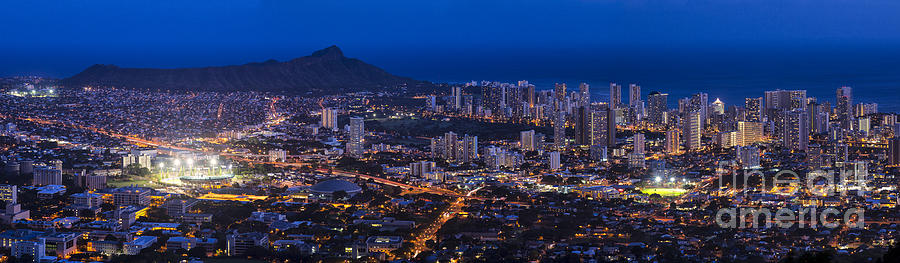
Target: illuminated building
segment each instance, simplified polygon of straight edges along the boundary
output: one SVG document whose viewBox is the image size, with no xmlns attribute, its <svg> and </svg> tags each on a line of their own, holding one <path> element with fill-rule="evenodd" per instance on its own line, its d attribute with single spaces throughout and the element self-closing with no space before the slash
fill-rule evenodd
<svg viewBox="0 0 900 263">
<path fill-rule="evenodd" d="M 798 151 L 806 151 L 809 141 L 809 131 L 808 126 L 809 124 L 806 111 L 801 109 L 785 112 L 783 112 L 779 118 L 781 130 L 780 139 L 783 147 Z"/>
<path fill-rule="evenodd" d="M 745 109 L 748 111 L 745 117 L 745 121 L 752 122 L 762 122 L 763 104 L 763 100 L 761 96 L 756 98 L 745 98 Z"/>
<path fill-rule="evenodd" d="M 763 130 L 763 123 L 759 122 L 746 122 L 740 121 L 737 126 L 738 130 L 738 145 L 744 146 L 751 145 L 758 142 L 762 142 Z"/>
<path fill-rule="evenodd" d="M 743 169 L 754 169 L 760 167 L 760 148 L 753 146 L 736 146 L 735 151 L 736 159 Z"/>
<path fill-rule="evenodd" d="M 589 106 L 582 106 L 578 107 L 575 113 L 575 141 L 576 145 L 591 145 L 591 114 Z"/>
<path fill-rule="evenodd" d="M 561 111 L 556 113 L 553 121 L 554 141 L 554 145 L 555 149 L 560 150 L 564 150 L 566 147 L 566 137 L 565 133 L 566 117 L 566 113 Z"/>
<path fill-rule="evenodd" d="M 590 105 L 590 88 L 589 84 L 585 83 L 580 83 L 579 88 L 579 100 L 580 98 L 578 105 L 580 107 L 589 107 Z"/>
<path fill-rule="evenodd" d="M 640 86 L 636 84 L 629 84 L 629 105 L 633 107 L 636 107 L 641 106 L 642 102 L 641 97 L 641 86 Z"/>
<path fill-rule="evenodd" d="M 387 253 L 400 248 L 402 246 L 403 240 L 400 236 L 372 236 L 366 239 L 366 248 L 369 253 Z"/>
<path fill-rule="evenodd" d="M 527 131 L 521 131 L 520 134 L 520 138 L 519 147 L 524 151 L 532 151 L 536 150 L 535 134 L 535 130 L 531 130 Z"/>
<path fill-rule="evenodd" d="M 287 160 L 287 151 L 279 149 L 271 149 L 273 150 L 269 150 L 268 155 L 269 161 L 272 162 L 283 162 Z"/>
<path fill-rule="evenodd" d="M 566 92 L 566 83 L 556 83 L 554 86 L 554 99 L 553 101 L 554 111 L 559 112 L 565 112 L 565 105 L 567 93 Z"/>
<path fill-rule="evenodd" d="M 551 170 L 560 170 L 561 166 L 560 153 L 555 151 L 556 152 L 553 152 L 549 153 L 549 165 Z"/>
<path fill-rule="evenodd" d="M 598 145 L 610 147 L 615 145 L 616 128 L 615 121 L 613 117 L 614 112 L 608 109 L 599 109 L 591 112 L 591 145 Z"/>
<path fill-rule="evenodd" d="M 120 188 L 110 189 L 113 195 L 113 203 L 118 206 L 130 205 L 147 206 L 150 204 L 150 197 L 151 189 L 147 188 L 139 187 L 124 187 Z"/>
<path fill-rule="evenodd" d="M 841 128 L 848 130 L 852 129 L 853 117 L 852 111 L 853 103 L 852 88 L 844 86 L 837 89 L 836 92 L 836 104 L 835 113 L 837 114 L 839 123 Z"/>
<path fill-rule="evenodd" d="M 622 105 L 621 98 L 621 93 L 622 89 L 621 86 L 615 83 L 610 83 L 610 92 L 609 109 L 613 109 L 617 108 Z"/>
<path fill-rule="evenodd" d="M 52 167 L 44 166 L 38 166 L 34 171 L 32 184 L 37 186 L 54 185 L 62 185 L 62 171 Z"/>
<path fill-rule="evenodd" d="M 716 142 L 720 147 L 724 148 L 728 148 L 733 147 L 739 144 L 738 142 L 739 140 L 738 132 L 736 131 L 727 131 L 725 132 L 721 132 L 716 135 Z"/>
<path fill-rule="evenodd" d="M 648 96 L 647 118 L 651 124 L 657 127 L 664 127 L 667 122 L 667 100 L 668 94 L 652 91 Z"/>
<path fill-rule="evenodd" d="M 666 147 L 666 153 L 669 154 L 675 154 L 679 153 L 680 149 L 680 137 L 677 130 L 670 130 L 666 131 L 666 139 L 665 143 Z"/>
<path fill-rule="evenodd" d="M 682 133 L 685 146 L 686 150 L 690 151 L 699 149 L 702 145 L 701 144 L 702 121 L 702 111 L 696 111 L 690 112 L 685 115 L 685 119 L 683 121 L 683 128 Z"/>
<path fill-rule="evenodd" d="M 895 136 L 895 138 L 890 139 L 889 142 L 889 155 L 888 159 L 890 164 L 893 165 L 900 165 L 900 137 Z"/>
<path fill-rule="evenodd" d="M 364 119 L 360 117 L 350 117 L 350 126 L 349 134 L 347 142 L 347 153 L 354 157 L 361 157 L 364 151 L 364 138 L 365 134 L 364 125 Z"/>
<path fill-rule="evenodd" d="M 321 116 L 322 118 L 321 123 L 322 127 L 327 129 L 336 130 L 338 129 L 337 118 L 338 118 L 338 114 L 337 109 L 331 108 L 324 108 L 323 107 Z"/>
<path fill-rule="evenodd" d="M 128 154 L 123 157 L 123 169 L 128 167 L 132 164 L 137 164 L 141 167 L 150 169 L 151 165 L 151 156 L 142 154 Z"/>
<path fill-rule="evenodd" d="M 409 166 L 409 173 L 410 177 L 423 177 L 427 173 L 433 172 L 436 167 L 435 163 L 430 161 L 421 161 L 419 162 L 411 163 Z"/>
<path fill-rule="evenodd" d="M 640 154 L 644 154 L 645 152 L 645 137 L 643 133 L 638 133 L 634 135 L 633 140 L 633 153 Z"/>
<path fill-rule="evenodd" d="M 256 246 L 263 247 L 268 247 L 268 233 L 248 232 L 250 233 L 235 233 L 228 235 L 226 239 L 227 243 L 226 251 L 228 256 L 235 256 L 242 255 L 249 249 Z"/>
</svg>

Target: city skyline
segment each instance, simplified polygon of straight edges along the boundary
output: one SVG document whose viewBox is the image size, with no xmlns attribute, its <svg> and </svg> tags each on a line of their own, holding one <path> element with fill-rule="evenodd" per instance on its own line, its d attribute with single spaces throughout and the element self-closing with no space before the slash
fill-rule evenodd
<svg viewBox="0 0 900 263">
<path fill-rule="evenodd" d="M 725 0 L 398 1 L 121 1 L 41 0 L 0 3 L 0 96 L 0 261 L 61 263 L 80 262 L 425 262 L 721 262 L 900 263 L 900 95 L 900 2 L 883 0 L 761 1 Z"/>
</svg>

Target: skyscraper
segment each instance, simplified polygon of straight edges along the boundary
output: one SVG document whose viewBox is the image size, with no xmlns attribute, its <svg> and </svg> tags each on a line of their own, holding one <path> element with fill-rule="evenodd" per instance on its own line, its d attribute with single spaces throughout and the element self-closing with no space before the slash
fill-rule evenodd
<svg viewBox="0 0 900 263">
<path fill-rule="evenodd" d="M 563 112 L 565 111 L 566 93 L 566 84 L 564 83 L 556 83 L 554 89 L 554 110 L 558 112 L 562 111 Z"/>
<path fill-rule="evenodd" d="M 703 125 L 702 124 L 702 112 L 698 110 L 691 112 L 687 113 L 683 122 L 683 127 L 682 134 L 684 138 L 685 147 L 688 151 L 700 149 L 701 145 L 701 134 Z"/>
<path fill-rule="evenodd" d="M 616 128 L 614 115 L 614 111 L 607 108 L 604 108 L 591 111 L 591 144 L 610 147 L 615 145 L 615 140 Z"/>
<path fill-rule="evenodd" d="M 853 118 L 852 109 L 853 105 L 852 88 L 846 86 L 837 89 L 836 94 L 836 108 L 835 110 L 838 117 L 838 121 L 840 122 L 840 127 L 847 130 L 851 129 L 853 125 Z"/>
<path fill-rule="evenodd" d="M 531 84 L 527 84 L 526 87 L 526 98 L 530 109 L 535 107 L 535 86 Z"/>
<path fill-rule="evenodd" d="M 645 152 L 645 137 L 643 133 L 635 133 L 633 139 L 633 153 L 640 154 L 644 154 Z"/>
<path fill-rule="evenodd" d="M 670 130 L 666 131 L 666 153 L 669 154 L 676 154 L 679 152 L 680 148 L 680 137 L 678 133 L 678 131 L 673 129 L 674 130 Z"/>
<path fill-rule="evenodd" d="M 321 124 L 323 128 L 335 130 L 338 127 L 337 122 L 337 110 L 333 108 L 323 108 L 322 113 L 322 122 Z"/>
<path fill-rule="evenodd" d="M 577 108 L 575 116 L 575 143 L 578 145 L 590 145 L 591 141 L 591 114 L 589 106 L 582 106 Z"/>
<path fill-rule="evenodd" d="M 807 99 L 806 90 L 777 90 L 773 91 L 765 91 L 765 107 L 767 111 L 771 109 L 779 111 L 792 110 L 806 107 Z"/>
<path fill-rule="evenodd" d="M 719 99 L 717 98 L 712 104 L 710 108 L 713 114 L 719 115 L 724 114 L 725 110 L 725 106 L 723 102 Z"/>
<path fill-rule="evenodd" d="M 763 131 L 763 123 L 759 122 L 747 122 L 741 121 L 737 123 L 738 137 L 738 145 L 743 146 L 747 146 L 762 141 Z"/>
<path fill-rule="evenodd" d="M 566 136 L 565 134 L 566 116 L 565 112 L 558 112 L 553 116 L 557 117 L 553 120 L 554 138 L 554 144 L 555 148 L 561 150 L 566 148 Z"/>
<path fill-rule="evenodd" d="M 609 107 L 610 109 L 614 109 L 619 107 L 622 103 L 621 102 L 621 86 L 615 83 L 610 83 L 610 90 Z"/>
<path fill-rule="evenodd" d="M 897 166 L 898 165 L 900 165 L 900 137 L 895 136 L 895 137 L 889 140 L 889 156 L 888 158 L 889 164 Z"/>
<path fill-rule="evenodd" d="M 751 169 L 760 167 L 760 151 L 758 147 L 754 146 L 739 146 L 735 148 L 735 154 L 736 159 L 743 169 Z"/>
<path fill-rule="evenodd" d="M 799 109 L 796 110 L 784 112 L 780 118 L 781 133 L 780 140 L 783 147 L 798 151 L 806 151 L 809 140 L 809 131 L 808 127 L 809 123 L 806 111 Z"/>
<path fill-rule="evenodd" d="M 667 118 L 667 100 L 668 94 L 652 91 L 648 96 L 648 107 L 647 111 L 649 120 L 651 124 L 658 127 L 662 127 L 666 124 Z"/>
<path fill-rule="evenodd" d="M 462 87 L 452 87 L 452 94 L 454 102 L 454 109 L 458 110 L 462 108 L 463 102 L 463 94 Z"/>
<path fill-rule="evenodd" d="M 520 149 L 524 151 L 532 151 L 536 150 L 535 143 L 535 132 L 534 130 L 531 130 L 527 131 L 521 131 L 520 134 Z"/>
<path fill-rule="evenodd" d="M 639 85 L 635 84 L 629 84 L 629 91 L 630 89 L 629 98 L 629 105 L 633 107 L 636 107 L 641 106 L 642 102 L 641 97 L 641 88 Z"/>
<path fill-rule="evenodd" d="M 590 89 L 589 84 L 585 83 L 580 83 L 579 88 L 579 92 L 580 98 L 579 105 L 581 107 L 589 107 L 591 102 L 590 101 Z"/>
<path fill-rule="evenodd" d="M 560 153 L 555 151 L 549 154 L 549 165 L 551 170 L 561 170 L 561 166 Z"/>
<path fill-rule="evenodd" d="M 360 117 L 350 117 L 350 126 L 349 134 L 347 142 L 347 153 L 354 157 L 361 157 L 364 151 L 364 138 L 365 134 L 364 125 L 364 119 Z"/>
<path fill-rule="evenodd" d="M 751 122 L 759 122 L 762 120 L 763 106 L 763 102 L 761 97 L 755 98 L 745 98 L 745 107 L 747 111 L 745 120 Z"/>
</svg>

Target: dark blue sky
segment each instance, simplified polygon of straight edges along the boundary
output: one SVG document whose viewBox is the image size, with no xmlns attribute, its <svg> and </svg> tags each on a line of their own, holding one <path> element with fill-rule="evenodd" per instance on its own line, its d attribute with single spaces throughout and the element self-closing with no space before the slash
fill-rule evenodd
<svg viewBox="0 0 900 263">
<path fill-rule="evenodd" d="M 65 0 L 53 1 L 3 1 L 0 6 L 0 76 L 31 73 L 65 78 L 94 63 L 113 64 L 128 67 L 187 67 L 236 64 L 269 59 L 287 60 L 333 44 L 341 47 L 347 56 L 359 58 L 395 73 L 425 80 L 452 81 L 471 79 L 595 79 L 638 78 L 656 71 L 669 71 L 688 64 L 740 65 L 723 73 L 778 64 L 821 62 L 840 69 L 847 63 L 863 63 L 865 67 L 884 68 L 878 58 L 900 43 L 900 0 L 679 0 L 675 1 L 617 0 L 492 1 L 488 0 L 328 1 L 177 1 Z M 831 56 L 847 57 L 851 60 L 820 61 Z M 781 54 L 760 59 L 759 54 Z"/>
</svg>

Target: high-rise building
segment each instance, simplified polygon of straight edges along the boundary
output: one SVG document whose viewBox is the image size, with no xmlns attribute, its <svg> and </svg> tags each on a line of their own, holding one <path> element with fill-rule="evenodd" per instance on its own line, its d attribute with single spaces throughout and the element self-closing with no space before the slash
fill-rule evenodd
<svg viewBox="0 0 900 263">
<path fill-rule="evenodd" d="M 435 171 L 436 166 L 435 162 L 429 161 L 421 161 L 419 162 L 414 162 L 409 165 L 409 173 L 410 177 L 416 177 L 421 178 L 425 176 L 425 174 Z"/>
<path fill-rule="evenodd" d="M 645 168 L 646 163 L 646 159 L 645 154 L 641 153 L 631 153 L 627 155 L 628 165 L 628 167 L 634 169 L 641 169 Z"/>
<path fill-rule="evenodd" d="M 336 109 L 332 108 L 323 108 L 322 113 L 322 122 L 321 124 L 323 128 L 334 130 L 338 129 L 337 118 L 338 114 Z"/>
<path fill-rule="evenodd" d="M 653 125 L 657 127 L 662 127 L 666 125 L 667 121 L 667 100 L 668 94 L 652 91 L 648 96 L 648 100 L 647 115 L 649 122 Z"/>
<path fill-rule="evenodd" d="M 19 241 L 9 244 L 11 256 L 15 258 L 22 258 L 26 256 L 26 255 L 30 256 L 33 262 L 42 262 L 41 258 L 46 256 L 46 244 L 44 238 L 35 238 L 37 239 L 29 240 Z"/>
<path fill-rule="evenodd" d="M 622 105 L 621 98 L 621 90 L 622 90 L 621 86 L 615 83 L 611 83 L 610 86 L 610 92 L 609 109 L 613 109 L 617 108 Z"/>
<path fill-rule="evenodd" d="M 726 132 L 721 132 L 716 135 L 716 142 L 720 147 L 725 148 L 730 148 L 735 146 L 739 144 L 738 142 L 739 140 L 737 131 L 724 131 Z"/>
<path fill-rule="evenodd" d="M 746 118 L 745 116 L 745 121 L 752 122 L 761 122 L 762 120 L 763 106 L 763 102 L 761 97 L 755 98 L 745 98 L 745 107 L 747 111 Z"/>
<path fill-rule="evenodd" d="M 431 138 L 431 149 L 432 157 L 439 158 L 443 158 L 450 161 L 467 162 L 471 162 L 478 158 L 478 141 L 477 136 L 464 135 L 462 139 L 458 140 L 457 134 L 453 132 L 448 132 L 442 137 Z"/>
<path fill-rule="evenodd" d="M 579 88 L 579 98 L 580 100 L 578 105 L 581 107 L 589 107 L 591 102 L 590 99 L 590 88 L 589 84 L 585 83 L 580 83 Z"/>
<path fill-rule="evenodd" d="M 633 139 L 633 153 L 642 154 L 646 153 L 645 152 L 645 137 L 643 133 L 635 133 Z"/>
<path fill-rule="evenodd" d="M 871 128 L 871 122 L 869 117 L 861 117 L 857 119 L 858 121 L 858 130 L 862 132 L 867 136 L 868 136 Z"/>
<path fill-rule="evenodd" d="M 758 142 L 761 142 L 763 137 L 763 131 L 764 125 L 760 122 L 756 122 L 740 121 L 737 123 L 738 139 L 738 145 L 745 146 L 751 145 Z"/>
<path fill-rule="evenodd" d="M 560 170 L 561 166 L 560 153 L 556 151 L 549 153 L 549 165 L 551 170 Z"/>
<path fill-rule="evenodd" d="M 897 115 L 891 114 L 885 114 L 884 116 L 883 114 L 881 126 L 884 127 L 889 127 L 893 128 L 897 123 Z M 900 133 L 900 131 L 895 130 L 895 134 L 896 134 Z"/>
<path fill-rule="evenodd" d="M 855 105 L 855 115 L 856 117 L 860 117 L 878 113 L 878 104 L 876 103 L 860 103 Z"/>
<path fill-rule="evenodd" d="M 531 130 L 527 131 L 521 131 L 520 134 L 520 142 L 519 146 L 521 150 L 526 151 L 532 151 L 536 150 L 535 137 L 535 132 L 534 130 Z"/>
<path fill-rule="evenodd" d="M 553 121 L 554 137 L 554 144 L 555 148 L 561 150 L 566 148 L 566 137 L 565 132 L 566 116 L 565 112 L 557 112 Z"/>
<path fill-rule="evenodd" d="M 701 134 L 703 125 L 702 112 L 698 110 L 686 114 L 683 123 L 682 135 L 686 150 L 690 151 L 695 150 L 701 148 Z"/>
<path fill-rule="evenodd" d="M 889 164 L 894 165 L 900 165 L 900 137 L 896 137 L 889 140 L 889 154 L 888 158 Z"/>
<path fill-rule="evenodd" d="M 838 117 L 838 121 L 840 122 L 840 127 L 846 130 L 850 130 L 853 125 L 853 117 L 852 110 L 853 104 L 852 87 L 845 87 L 837 88 L 836 95 L 836 105 L 835 112 Z"/>
<path fill-rule="evenodd" d="M 62 185 L 62 170 L 59 170 L 54 167 L 44 166 L 37 166 L 34 171 L 32 184 L 37 186 L 54 185 Z"/>
<path fill-rule="evenodd" d="M 556 83 L 554 87 L 554 110 L 558 112 L 565 112 L 565 107 L 567 95 L 566 92 L 566 83 Z"/>
<path fill-rule="evenodd" d="M 669 154 L 677 154 L 680 150 L 680 137 L 677 130 L 670 130 L 666 131 L 666 153 Z"/>
<path fill-rule="evenodd" d="M 614 111 L 607 109 L 599 109 L 591 111 L 591 145 L 597 145 L 610 147 L 615 146 L 616 126 L 615 124 Z"/>
<path fill-rule="evenodd" d="M 760 167 L 760 149 L 755 146 L 739 146 L 735 147 L 736 159 L 743 169 L 752 169 Z"/>
<path fill-rule="evenodd" d="M 354 157 L 361 157 L 364 152 L 364 142 L 365 136 L 364 123 L 364 119 L 360 117 L 350 117 L 350 127 L 349 134 L 347 142 L 347 153 Z"/>
<path fill-rule="evenodd" d="M 785 111 L 806 108 L 807 100 L 806 90 L 776 90 L 774 91 L 765 91 L 765 99 L 766 97 L 765 106 L 768 113 L 770 108 L 778 111 Z"/>
<path fill-rule="evenodd" d="M 575 143 L 578 145 L 591 145 L 591 114 L 589 106 L 582 106 L 577 108 L 575 116 Z"/>
<path fill-rule="evenodd" d="M 478 158 L 478 140 L 477 136 L 472 136 L 465 134 L 460 142 L 457 143 L 457 154 L 456 158 L 458 161 L 466 163 L 474 161 Z"/>
<path fill-rule="evenodd" d="M 13 204 L 17 203 L 17 186 L 15 185 L 8 185 L 2 184 L 4 185 L 0 185 L 0 201 L 6 202 L 8 204 Z"/>
<path fill-rule="evenodd" d="M 461 87 L 456 86 L 451 88 L 451 92 L 453 97 L 453 102 L 454 109 L 458 110 L 462 108 L 463 102 L 463 88 Z"/>
<path fill-rule="evenodd" d="M 714 115 L 721 115 L 725 113 L 725 106 L 723 102 L 719 99 L 717 98 L 711 105 L 710 109 Z"/>
<path fill-rule="evenodd" d="M 642 102 L 641 97 L 641 88 L 639 85 L 635 84 L 629 84 L 629 91 L 630 89 L 629 98 L 629 105 L 633 107 L 636 107 L 641 106 Z"/>
<path fill-rule="evenodd" d="M 781 129 L 780 140 L 783 147 L 798 151 L 806 151 L 808 146 L 809 138 L 808 119 L 806 110 L 799 109 L 797 110 L 783 112 L 782 116 L 779 118 Z"/>
</svg>

